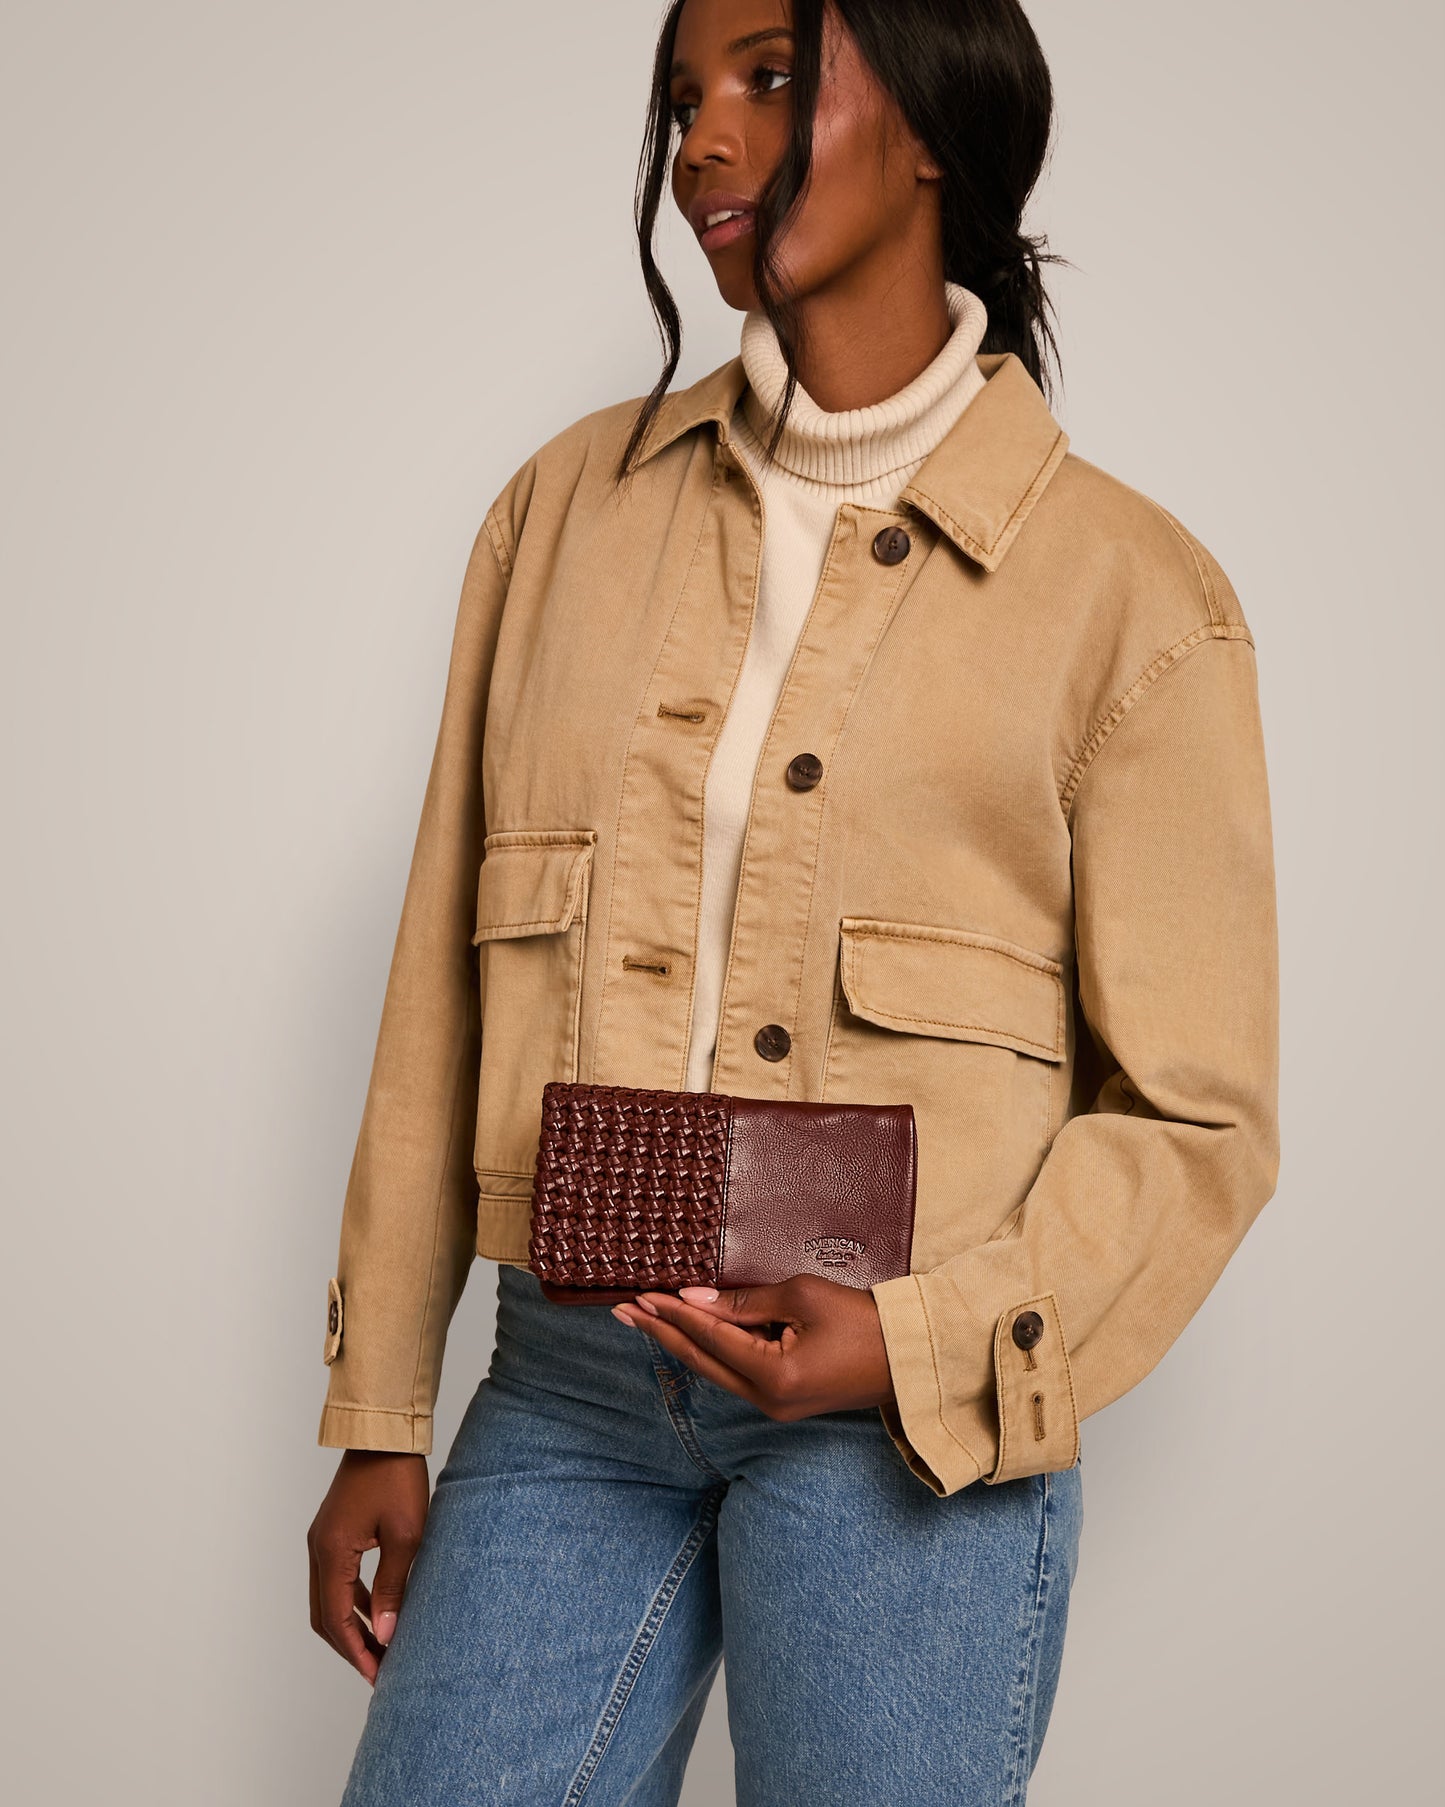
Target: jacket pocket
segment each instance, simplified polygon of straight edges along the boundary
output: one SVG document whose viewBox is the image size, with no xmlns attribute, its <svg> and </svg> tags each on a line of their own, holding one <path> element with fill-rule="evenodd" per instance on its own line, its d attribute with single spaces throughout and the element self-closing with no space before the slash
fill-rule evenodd
<svg viewBox="0 0 1445 1807">
<path fill-rule="evenodd" d="M 823 1080 L 824 1101 L 913 1104 L 918 1132 L 918 1202 L 913 1267 L 917 1272 L 995 1234 L 1025 1197 L 1052 1140 L 1067 1051 L 1066 994 L 1061 962 L 1009 941 L 967 930 L 848 916 L 841 918 L 837 980 Z"/>
<path fill-rule="evenodd" d="M 516 1197 L 530 1186 L 540 1129 L 542 1090 L 547 1081 L 576 1079 L 583 956 L 595 831 L 586 830 L 510 830 L 487 835 L 479 871 L 474 942 L 479 949 L 482 1025 L 474 1165 L 481 1190 Z"/>
</svg>

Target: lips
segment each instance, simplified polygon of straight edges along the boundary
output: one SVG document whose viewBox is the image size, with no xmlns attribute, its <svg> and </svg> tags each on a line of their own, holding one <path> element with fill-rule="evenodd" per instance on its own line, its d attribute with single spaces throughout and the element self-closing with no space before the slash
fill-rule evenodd
<svg viewBox="0 0 1445 1807">
<path fill-rule="evenodd" d="M 714 191 L 695 197 L 688 209 L 688 216 L 703 248 L 710 252 L 721 248 L 753 230 L 755 209 L 749 197 L 723 191 Z"/>
</svg>

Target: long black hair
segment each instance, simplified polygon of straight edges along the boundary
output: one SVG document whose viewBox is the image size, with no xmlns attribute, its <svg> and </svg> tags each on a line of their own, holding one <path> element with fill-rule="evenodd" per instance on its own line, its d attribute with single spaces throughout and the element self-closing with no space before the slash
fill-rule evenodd
<svg viewBox="0 0 1445 1807">
<path fill-rule="evenodd" d="M 755 220 L 754 279 L 760 306 L 773 325 L 789 373 L 767 450 L 774 453 L 796 390 L 797 305 L 786 292 L 774 251 L 783 224 L 803 196 L 809 180 L 825 9 L 832 4 L 879 83 L 892 95 L 912 131 L 940 166 L 944 276 L 981 298 L 989 315 L 982 352 L 1014 352 L 1047 395 L 1046 358 L 1058 368 L 1058 347 L 1046 315 L 1053 310 L 1041 278 L 1042 263 L 1067 261 L 1045 249 L 1047 237 L 1022 234 L 1022 212 L 1045 164 L 1054 120 L 1052 84 L 1042 50 L 1018 0 L 792 0 L 793 51 L 791 140 L 760 195 Z M 670 74 L 683 0 L 673 0 L 659 33 L 644 143 L 637 171 L 634 212 L 644 280 L 666 353 L 660 378 L 643 403 L 617 469 L 625 477 L 677 369 L 683 335 L 678 307 L 655 261 L 653 243 L 659 207 L 668 181 L 676 128 L 670 98 Z"/>
</svg>

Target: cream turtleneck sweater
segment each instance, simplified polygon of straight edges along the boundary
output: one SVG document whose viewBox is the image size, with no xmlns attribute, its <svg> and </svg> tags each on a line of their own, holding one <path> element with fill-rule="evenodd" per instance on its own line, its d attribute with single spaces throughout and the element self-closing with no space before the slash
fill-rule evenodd
<svg viewBox="0 0 1445 1807">
<path fill-rule="evenodd" d="M 703 874 L 694 1002 L 684 1089 L 709 1089 L 748 809 L 761 748 L 817 586 L 839 506 L 846 503 L 886 509 L 986 382 L 975 359 L 988 320 L 982 301 L 966 288 L 950 283 L 945 287 L 952 332 L 941 352 L 914 381 L 876 405 L 835 413 L 825 412 L 799 386 L 773 466 L 764 467 L 763 450 L 786 381 L 786 367 L 773 329 L 761 310 L 746 314 L 740 350 L 747 380 L 733 420 L 734 441 L 762 494 L 765 524 L 756 608 L 737 682 L 708 767 L 704 798 Z"/>
</svg>

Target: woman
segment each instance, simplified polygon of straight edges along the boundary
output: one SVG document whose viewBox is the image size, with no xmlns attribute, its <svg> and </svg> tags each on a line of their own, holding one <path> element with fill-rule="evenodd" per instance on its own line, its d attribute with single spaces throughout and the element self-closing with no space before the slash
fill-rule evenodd
<svg viewBox="0 0 1445 1807">
<path fill-rule="evenodd" d="M 313 1625 L 376 1686 L 346 1803 L 672 1803 L 722 1652 L 740 1802 L 976 1804 L 1022 1801 L 1055 1695 L 1082 1511 L 1077 1425 L 1149 1372 L 1199 1305 L 1276 1182 L 1276 929 L 1269 814 L 1251 635 L 1229 582 L 1208 550 L 1166 510 L 1072 454 L 1044 398 L 1041 258 L 1019 223 L 1050 138 L 1051 88 L 1038 44 L 1015 0 L 680 0 L 664 21 L 638 205 L 644 267 L 669 354 L 653 394 L 580 419 L 526 461 L 485 516 L 464 581 L 449 680 L 330 1288 L 323 1443 L 347 1451 L 311 1532 Z M 549 1304 L 524 1263 L 542 1084 L 550 1078 L 915 1106 L 921 1158 L 912 1274 L 864 1291 L 818 1272 L 732 1295 L 646 1293 L 617 1310 Z M 674 395 L 679 323 L 649 246 L 667 175 L 727 301 L 745 313 L 740 357 Z M 443 1338 L 474 1251 L 499 1261 L 497 1347 L 429 1504 L 426 1463 Z M 359 1580 L 362 1551 L 381 1548 L 371 1593 Z"/>
</svg>

